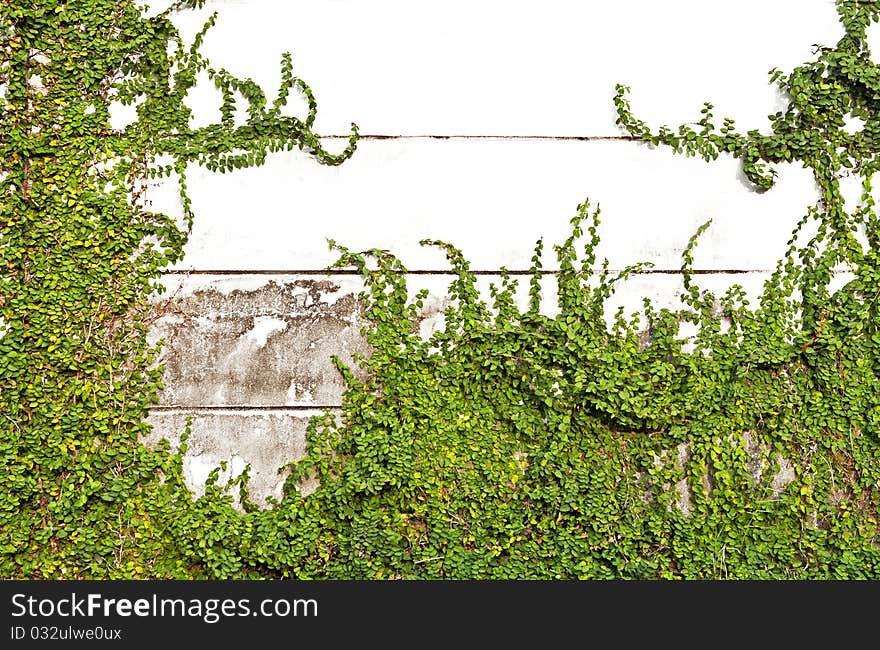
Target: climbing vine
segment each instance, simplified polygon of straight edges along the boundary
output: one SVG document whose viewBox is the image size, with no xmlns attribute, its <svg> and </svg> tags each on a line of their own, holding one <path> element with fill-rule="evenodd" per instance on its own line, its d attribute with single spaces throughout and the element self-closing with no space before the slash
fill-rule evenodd
<svg viewBox="0 0 880 650">
<path fill-rule="evenodd" d="M 272 102 L 254 82 L 213 67 L 198 51 L 216 16 L 187 45 L 170 20 L 171 12 L 200 7 L 204 0 L 180 0 L 155 16 L 131 0 L 3 0 L 0 4 L 0 312 L 0 573 L 5 577 L 188 576 L 190 560 L 179 553 L 166 525 L 176 506 L 188 507 L 173 455 L 138 444 L 148 407 L 155 401 L 162 371 L 154 367 L 155 349 L 145 343 L 152 293 L 162 291 L 157 280 L 164 268 L 180 259 L 194 215 L 186 191 L 186 172 L 193 163 L 222 172 L 263 163 L 271 152 L 299 147 L 323 163 L 337 165 L 353 153 L 358 133 L 354 127 L 348 149 L 336 155 L 325 150 L 312 130 L 317 108 L 310 86 L 293 75 L 291 56 L 282 56 L 280 88 Z M 199 80 L 213 84 L 222 98 L 219 122 L 193 128 L 186 96 Z M 148 200 L 149 183 L 164 176 L 179 183 L 183 215 L 179 219 L 153 211 Z M 125 105 L 136 107 L 136 119 L 126 126 L 114 125 L 113 110 Z M 292 92 L 303 96 L 305 118 L 287 106 Z"/>
<path fill-rule="evenodd" d="M 596 259 L 600 211 L 584 202 L 573 219 L 571 236 L 556 247 L 557 310 L 543 310 L 542 242 L 534 254 L 527 309 L 517 307 L 515 280 L 507 275 L 484 301 L 460 251 L 443 242 L 424 242 L 444 249 L 455 274 L 443 329 L 425 341 L 417 335 L 421 295 L 409 300 L 401 262 L 379 250 L 356 254 L 340 246 L 340 265 L 357 267 L 365 278 L 372 357 L 364 361 L 366 381 L 344 370 L 348 385 L 341 416 L 312 422 L 307 459 L 293 466 L 295 478 L 318 477 L 322 488 L 303 500 L 291 489 L 279 512 L 297 513 L 297 528 L 314 531 L 307 547 L 291 537 L 281 552 L 261 548 L 255 560 L 299 576 L 437 578 L 874 578 L 880 575 L 877 510 L 880 499 L 880 269 L 878 220 L 870 183 L 880 161 L 880 68 L 871 60 L 866 31 L 880 16 L 880 2 L 837 2 L 845 37 L 787 75 L 773 70 L 770 77 L 790 104 L 771 118 L 771 133 L 739 132 L 729 118 L 716 128 L 712 105 L 707 103 L 697 124 L 654 129 L 633 115 L 625 87 L 619 86 L 614 100 L 621 128 L 642 142 L 710 160 L 724 154 L 741 159 L 745 175 L 760 193 L 773 188 L 775 163 L 797 163 L 812 171 L 818 190 L 754 307 L 737 284 L 719 296 L 700 287 L 691 271 L 693 251 L 705 223 L 684 249 L 682 308 L 658 309 L 645 299 L 643 314 L 605 317 L 608 298 L 641 264 L 614 275 Z M 861 182 L 858 204 L 848 208 L 840 183 Z M 695 325 L 697 334 L 688 342 L 681 325 Z M 290 566 L 283 559 L 293 549 L 299 558 Z"/>
<path fill-rule="evenodd" d="M 1 573 L 6 576 L 274 578 L 685 578 L 876 578 L 880 573 L 877 512 L 880 499 L 880 227 L 870 184 L 880 162 L 880 68 L 871 61 L 866 30 L 880 18 L 880 1 L 837 0 L 844 37 L 792 72 L 770 75 L 790 104 L 772 117 L 770 133 L 739 132 L 730 118 L 717 127 L 710 103 L 696 125 L 654 128 L 635 117 L 623 85 L 614 98 L 620 127 L 640 141 L 709 160 L 734 155 L 757 191 L 772 191 L 775 164 L 801 164 L 812 172 L 818 189 L 754 306 L 738 284 L 719 295 L 701 288 L 690 268 L 702 226 L 683 250 L 681 309 L 658 309 L 646 298 L 642 313 L 605 316 L 609 296 L 644 264 L 613 273 L 596 258 L 601 211 L 587 202 L 577 208 L 569 238 L 554 247 L 558 272 L 543 271 L 543 241 L 536 245 L 525 307 L 516 300 L 517 280 L 506 274 L 485 298 L 460 251 L 446 242 L 424 241 L 445 251 L 454 273 L 442 328 L 424 340 L 418 333 L 424 293 L 410 295 L 402 262 L 384 250 L 356 252 L 334 242 L 339 268 L 355 267 L 364 278 L 365 335 L 372 349 L 358 371 L 336 362 L 346 383 L 342 409 L 311 419 L 306 458 L 288 464 L 284 498 L 261 510 L 247 498 L 247 472 L 224 486 L 212 475 L 204 496 L 193 500 L 182 483 L 179 454 L 138 444 L 162 374 L 145 342 L 149 296 L 163 267 L 179 258 L 192 214 L 181 182 L 186 224 L 151 212 L 138 202 L 145 176 L 175 172 L 183 180 L 189 162 L 224 170 L 260 162 L 278 146 L 302 146 L 322 162 L 339 163 L 353 151 L 354 141 L 339 157 L 326 153 L 311 130 L 315 100 L 284 58 L 282 89 L 271 108 L 254 84 L 211 69 L 197 51 L 203 35 L 184 48 L 165 13 L 149 19 L 129 2 L 4 3 L 3 115 L 0 196 L 0 308 L 6 332 L 0 340 Z M 206 72 L 224 95 L 223 119 L 215 126 L 191 130 L 183 98 L 199 72 Z M 120 131 L 108 128 L 108 102 L 140 100 L 137 122 Z M 310 108 L 305 121 L 281 115 L 288 90 L 301 89 Z M 847 205 L 841 183 L 860 182 L 861 200 Z M 233 122 L 235 96 L 249 103 L 247 124 Z M 557 309 L 547 311 L 544 287 L 557 283 Z M 243 513 L 233 508 L 228 488 L 237 489 Z M 319 485 L 308 497 L 299 490 L 305 479 Z M 697 327 L 691 341 L 683 333 L 686 322 Z"/>
</svg>

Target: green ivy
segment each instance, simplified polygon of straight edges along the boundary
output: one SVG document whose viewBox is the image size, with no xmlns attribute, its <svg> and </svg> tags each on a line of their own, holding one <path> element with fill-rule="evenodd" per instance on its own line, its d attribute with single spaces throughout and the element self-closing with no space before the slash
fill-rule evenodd
<svg viewBox="0 0 880 650">
<path fill-rule="evenodd" d="M 754 306 L 738 284 L 718 296 L 700 287 L 690 269 L 701 227 L 682 252 L 683 308 L 659 310 L 646 298 L 642 315 L 604 316 L 615 287 L 646 267 L 638 264 L 614 275 L 596 258 L 601 212 L 585 201 L 571 220 L 571 237 L 554 247 L 558 272 L 542 271 L 543 242 L 536 246 L 525 309 L 515 300 L 516 280 L 505 273 L 486 301 L 462 253 L 446 242 L 424 241 L 445 251 L 454 273 L 443 327 L 425 341 L 418 333 L 425 292 L 410 296 L 403 264 L 386 250 L 355 252 L 333 243 L 340 256 L 334 268 L 356 268 L 364 278 L 365 335 L 372 349 L 359 372 L 336 362 L 346 384 L 342 407 L 310 420 L 306 458 L 288 464 L 284 498 L 261 510 L 247 498 L 247 472 L 223 486 L 213 472 L 204 496 L 194 500 L 183 485 L 180 453 L 141 446 L 145 415 L 161 386 L 154 350 L 145 344 L 150 295 L 163 268 L 180 258 L 192 216 L 181 181 L 187 224 L 150 212 L 137 201 L 150 174 L 185 174 L 189 162 L 223 171 L 262 162 L 270 150 L 297 145 L 331 165 L 352 154 L 356 136 L 341 157 L 326 153 L 313 133 L 314 98 L 283 58 L 281 91 L 271 109 L 255 84 L 212 69 L 197 52 L 202 36 L 185 48 L 165 13 L 151 19 L 129 2 L 4 3 L 2 80 L 8 84 L 0 136 L 0 310 L 6 330 L 0 341 L 0 573 L 5 577 L 415 578 L 872 579 L 880 575 L 877 510 L 880 498 L 880 228 L 870 182 L 880 160 L 880 68 L 871 61 L 866 32 L 880 17 L 880 1 L 837 0 L 845 37 L 790 73 L 770 73 L 789 105 L 771 118 L 771 133 L 739 133 L 729 118 L 718 128 L 709 103 L 696 126 L 654 128 L 634 117 L 623 85 L 614 97 L 620 126 L 640 141 L 709 160 L 732 154 L 759 192 L 773 188 L 775 164 L 798 163 L 813 172 L 818 191 Z M 183 98 L 203 70 L 225 97 L 221 124 L 191 130 Z M 140 101 L 137 121 L 120 132 L 109 129 L 109 101 Z M 280 109 L 295 86 L 310 106 L 306 120 L 283 116 Z M 859 205 L 847 209 L 839 183 L 847 177 L 862 182 Z M 543 287 L 556 279 L 557 309 L 546 309 Z M 246 125 L 232 120 L 238 95 L 248 102 Z M 683 323 L 697 326 L 691 350 L 684 347 Z M 317 479 L 318 490 L 303 497 L 297 485 Z M 841 269 L 849 273 L 845 287 L 832 289 Z M 238 490 L 243 512 L 233 508 L 230 490 Z M 27 84 L 38 70 L 44 92 Z M 862 120 L 858 132 L 846 126 L 849 117 Z"/>
<path fill-rule="evenodd" d="M 180 458 L 139 444 L 139 437 L 149 429 L 143 418 L 161 386 L 161 369 L 153 366 L 156 350 L 145 343 L 150 317 L 150 295 L 162 290 L 157 281 L 164 269 L 181 258 L 193 216 L 186 190 L 186 173 L 192 163 L 221 171 L 262 164 L 271 152 L 298 147 L 326 164 L 339 164 L 353 153 L 358 134 L 354 126 L 348 148 L 339 155 L 326 152 L 312 128 L 316 114 L 315 98 L 307 84 L 293 75 L 290 55 L 282 56 L 280 90 L 271 105 L 255 82 L 212 67 L 198 51 L 214 15 L 190 44 L 185 44 L 170 20 L 171 12 L 203 5 L 203 1 L 178 2 L 155 17 L 130 0 L 4 0 L 0 5 L 0 81 L 6 89 L 0 103 L 0 269 L 0 468 L 0 575 L 7 577 L 89 577 L 188 576 L 199 562 L 181 553 L 169 527 L 178 510 L 191 507 L 181 480 Z M 200 74 L 208 76 L 223 98 L 220 122 L 193 129 L 185 100 Z M 183 221 L 152 211 L 143 197 L 150 181 L 175 174 L 184 210 Z M 136 105 L 137 118 L 125 128 L 112 128 L 112 104 Z M 303 95 L 308 109 L 305 119 L 288 114 L 287 103 L 293 90 Z M 246 120 L 234 121 L 236 109 L 246 110 Z"/>
<path fill-rule="evenodd" d="M 307 458 L 293 465 L 294 479 L 318 478 L 321 488 L 304 499 L 290 488 L 283 502 L 257 519 L 291 521 L 284 543 L 241 558 L 289 576 L 347 578 L 584 578 L 693 579 L 874 578 L 880 575 L 877 510 L 880 499 L 880 233 L 870 182 L 880 160 L 880 68 L 871 61 L 865 30 L 880 16 L 880 2 L 837 2 L 846 34 L 839 43 L 789 74 L 770 72 L 789 107 L 771 117 L 771 134 L 737 132 L 732 119 L 717 127 L 708 102 L 696 126 L 654 128 L 633 116 L 623 85 L 615 97 L 619 124 L 639 141 L 712 160 L 723 154 L 735 156 L 759 192 L 772 188 L 775 163 L 798 163 L 813 172 L 818 192 L 754 306 L 738 284 L 718 296 L 700 287 L 691 271 L 694 245 L 710 223 L 702 225 L 682 255 L 683 307 L 659 310 L 646 299 L 642 318 L 618 311 L 609 323 L 604 317 L 611 293 L 643 264 L 612 275 L 607 261 L 598 264 L 599 210 L 584 202 L 573 219 L 571 236 L 556 248 L 557 309 L 543 309 L 542 242 L 535 249 L 527 309 L 516 307 L 516 281 L 506 274 L 485 302 L 461 252 L 443 242 L 424 242 L 445 249 L 454 274 L 443 330 L 424 340 L 418 335 L 420 295 L 410 301 L 401 262 L 379 250 L 356 254 L 340 246 L 339 266 L 358 268 L 366 283 L 367 337 L 374 350 L 359 375 L 342 368 L 348 386 L 341 413 L 312 421 Z M 839 183 L 850 176 L 863 184 L 859 205 L 847 211 Z M 697 333 L 688 351 L 682 325 L 695 324 Z M 844 288 L 831 289 L 841 270 L 850 274 Z M 847 118 L 860 118 L 864 125 L 852 134 Z"/>
</svg>

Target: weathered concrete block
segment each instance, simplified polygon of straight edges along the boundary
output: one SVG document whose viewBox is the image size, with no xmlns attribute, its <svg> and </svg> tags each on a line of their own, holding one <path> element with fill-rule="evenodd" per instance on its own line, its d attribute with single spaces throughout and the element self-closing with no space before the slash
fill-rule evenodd
<svg viewBox="0 0 880 650">
<path fill-rule="evenodd" d="M 281 500 L 283 486 L 287 473 L 278 471 L 286 464 L 303 457 L 306 447 L 305 432 L 310 417 L 320 414 L 320 410 L 230 410 L 182 409 L 170 411 L 154 410 L 147 420 L 153 427 L 152 433 L 143 439 L 145 444 L 154 445 L 164 438 L 168 440 L 173 450 L 179 450 L 181 434 L 185 431 L 187 418 L 192 417 L 191 430 L 183 460 L 183 468 L 186 484 L 196 497 L 204 494 L 206 480 L 211 471 L 226 460 L 227 469 L 219 474 L 218 483 L 222 485 L 229 479 L 240 475 L 248 464 L 251 468 L 248 484 L 251 500 L 263 506 L 268 496 Z M 237 502 L 237 491 L 234 495 Z"/>
<path fill-rule="evenodd" d="M 355 353 L 367 354 L 369 350 L 360 333 L 361 325 L 357 295 L 361 287 L 358 278 L 343 276 L 332 279 L 322 276 L 197 276 L 168 282 L 177 286 L 160 309 L 161 314 L 151 332 L 151 338 L 165 341 L 160 361 L 165 367 L 162 405 L 207 406 L 318 406 L 338 404 L 343 387 L 341 377 L 331 359 L 334 354 L 350 365 Z"/>
</svg>

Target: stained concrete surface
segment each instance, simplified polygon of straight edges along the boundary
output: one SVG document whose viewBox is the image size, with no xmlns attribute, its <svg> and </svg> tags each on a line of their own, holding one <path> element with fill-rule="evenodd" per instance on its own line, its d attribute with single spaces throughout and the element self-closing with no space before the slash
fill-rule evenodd
<svg viewBox="0 0 880 650">
<path fill-rule="evenodd" d="M 170 411 L 153 411 L 148 419 L 154 430 L 143 442 L 153 445 L 166 438 L 174 451 L 179 450 L 181 437 L 186 428 L 187 417 L 193 418 L 183 461 L 184 478 L 188 488 L 197 496 L 203 495 L 208 474 L 225 460 L 227 469 L 219 473 L 218 484 L 222 485 L 239 474 L 250 464 L 248 487 L 251 499 L 260 505 L 266 505 L 267 496 L 280 501 L 287 472 L 282 470 L 285 465 L 302 457 L 306 448 L 306 428 L 310 417 L 319 414 L 318 410 L 288 411 L 226 411 L 191 409 Z M 305 485 L 302 489 L 306 492 L 315 487 Z"/>
<path fill-rule="evenodd" d="M 172 298 L 151 332 L 151 338 L 165 340 L 160 361 L 165 367 L 161 404 L 165 406 L 306 406 L 339 404 L 343 387 L 342 377 L 331 359 L 335 354 L 349 366 L 354 366 L 353 355 L 370 353 L 360 331 L 359 307 L 356 290 L 327 279 L 291 278 L 270 278 L 255 287 L 233 288 L 227 283 L 219 286 L 208 283 Z"/>
</svg>

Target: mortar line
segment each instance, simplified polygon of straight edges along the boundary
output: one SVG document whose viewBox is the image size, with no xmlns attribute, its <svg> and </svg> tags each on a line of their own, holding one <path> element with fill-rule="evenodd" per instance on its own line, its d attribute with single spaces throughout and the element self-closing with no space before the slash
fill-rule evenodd
<svg viewBox="0 0 880 650">
<path fill-rule="evenodd" d="M 232 412 L 238 411 L 255 412 L 268 412 L 272 411 L 291 412 L 316 411 L 329 409 L 334 410 L 338 410 L 342 408 L 341 404 L 335 404 L 331 405 L 201 405 L 197 406 L 179 405 L 159 405 L 148 408 L 152 412 L 181 412 L 183 413 L 201 411 Z"/>
<path fill-rule="evenodd" d="M 317 269 L 194 269 L 188 270 L 176 269 L 165 271 L 163 275 L 315 275 L 328 276 L 341 275 L 346 276 L 361 275 L 359 271 L 352 269 L 321 270 Z M 693 275 L 734 275 L 772 273 L 772 269 L 694 269 L 689 272 Z M 399 274 L 406 275 L 458 275 L 455 271 L 448 269 L 420 269 L 406 271 Z M 681 269 L 647 269 L 632 275 L 683 275 Z M 499 276 L 503 273 L 499 270 L 488 270 L 484 269 L 468 271 L 478 276 Z M 527 269 L 506 270 L 507 275 L 516 276 L 530 276 L 533 272 Z M 543 269 L 539 272 L 544 275 L 557 275 L 561 272 L 557 269 Z M 595 271 L 596 274 L 609 274 L 620 273 L 622 269 L 611 269 L 604 271 L 600 269 Z"/>
<path fill-rule="evenodd" d="M 641 138 L 625 135 L 531 135 L 527 134 L 513 135 L 489 134 L 451 134 L 447 135 L 433 134 L 369 134 L 359 133 L 359 140 L 410 140 L 421 139 L 444 140 L 531 140 L 554 141 L 605 141 L 644 142 Z M 321 139 L 341 139 L 348 140 L 350 135 L 329 134 L 317 136 Z"/>
</svg>

